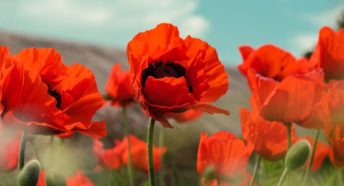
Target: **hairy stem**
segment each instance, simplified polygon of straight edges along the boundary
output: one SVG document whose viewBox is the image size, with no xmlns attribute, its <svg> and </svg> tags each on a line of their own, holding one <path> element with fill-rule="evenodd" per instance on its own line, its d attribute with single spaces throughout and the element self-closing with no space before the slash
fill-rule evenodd
<svg viewBox="0 0 344 186">
<path fill-rule="evenodd" d="M 277 186 L 281 186 L 287 174 L 288 170 L 289 169 L 285 168 L 280 178 Z"/>
<path fill-rule="evenodd" d="M 291 123 L 287 123 L 286 126 L 287 126 L 287 130 L 288 144 L 288 149 L 291 147 L 292 143 L 292 137 L 291 130 L 292 124 Z"/>
<path fill-rule="evenodd" d="M 310 160 L 306 170 L 306 172 L 303 179 L 302 185 L 304 185 L 308 177 L 310 169 L 311 169 L 314 159 L 315 154 L 318 141 L 321 130 L 322 129 L 318 129 L 314 139 L 314 141 L 311 154 Z"/>
<path fill-rule="evenodd" d="M 26 132 L 23 131 L 22 134 L 20 144 L 20 148 L 18 158 L 18 171 L 19 171 L 24 167 L 25 157 L 25 152 L 26 146 L 27 136 Z"/>
<path fill-rule="evenodd" d="M 148 168 L 149 180 L 150 186 L 155 186 L 154 165 L 153 167 L 153 140 L 154 130 L 155 120 L 152 118 L 150 118 L 149 123 L 147 135 L 148 157 Z"/>
<path fill-rule="evenodd" d="M 257 177 L 258 168 L 260 163 L 261 158 L 258 154 L 254 169 L 252 177 L 250 184 L 250 186 L 254 186 L 255 181 Z"/>
</svg>

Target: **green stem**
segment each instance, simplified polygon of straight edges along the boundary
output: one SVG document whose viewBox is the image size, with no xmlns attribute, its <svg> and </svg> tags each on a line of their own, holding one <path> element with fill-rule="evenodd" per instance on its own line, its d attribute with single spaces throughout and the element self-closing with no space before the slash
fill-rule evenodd
<svg viewBox="0 0 344 186">
<path fill-rule="evenodd" d="M 150 186 L 155 186 L 154 168 L 153 163 L 153 138 L 154 130 L 155 120 L 152 118 L 150 118 L 149 123 L 147 136 L 148 156 L 148 168 L 149 180 Z"/>
<path fill-rule="evenodd" d="M 217 179 L 217 186 L 221 186 L 221 181 L 219 176 Z"/>
<path fill-rule="evenodd" d="M 321 130 L 322 129 L 318 129 L 314 139 L 313 147 L 312 150 L 310 160 L 307 168 L 306 171 L 305 175 L 303 179 L 302 185 L 304 185 L 308 177 L 310 169 L 311 169 L 314 159 L 315 154 L 318 141 Z"/>
<path fill-rule="evenodd" d="M 338 178 L 337 182 L 338 180 L 338 185 L 343 185 L 343 170 L 341 169 L 339 169 L 337 173 L 337 180 Z"/>
<path fill-rule="evenodd" d="M 291 148 L 292 144 L 292 123 L 286 123 L 287 130 L 288 146 L 288 150 Z M 283 173 L 281 178 L 280 181 L 282 181 L 281 179 L 284 179 L 284 177 L 287 171 L 285 167 L 285 169 Z M 287 180 L 287 184 L 289 181 L 289 177 Z M 285 159 L 284 160 L 285 162 Z M 282 182 L 281 183 L 282 185 Z"/>
<path fill-rule="evenodd" d="M 27 136 L 26 132 L 23 131 L 22 134 L 21 138 L 20 147 L 18 158 L 18 171 L 20 171 L 24 166 L 25 156 L 25 152 L 26 146 Z"/>
<path fill-rule="evenodd" d="M 289 169 L 285 168 L 280 178 L 277 186 L 281 186 L 285 177 L 286 177 L 288 170 Z"/>
<path fill-rule="evenodd" d="M 125 131 L 125 135 L 127 136 L 128 144 L 128 167 L 127 167 L 129 182 L 129 186 L 133 186 L 134 184 L 134 177 L 132 165 L 131 148 L 130 135 L 129 137 L 130 133 L 129 128 L 127 120 L 127 115 L 126 108 L 124 105 L 123 110 L 123 119 Z"/>
<path fill-rule="evenodd" d="M 180 184 L 179 180 L 178 171 L 174 163 L 172 166 L 173 175 L 172 176 L 173 179 L 172 182 L 173 183 L 172 186 L 179 186 Z"/>
<path fill-rule="evenodd" d="M 254 186 L 255 181 L 257 176 L 257 172 L 260 162 L 261 158 L 258 154 L 257 158 L 253 173 L 252 178 L 250 184 L 250 186 Z"/>
<path fill-rule="evenodd" d="M 288 149 L 291 147 L 292 143 L 292 139 L 291 128 L 292 124 L 291 123 L 287 123 L 286 126 L 287 126 L 287 130 L 288 144 Z"/>
</svg>

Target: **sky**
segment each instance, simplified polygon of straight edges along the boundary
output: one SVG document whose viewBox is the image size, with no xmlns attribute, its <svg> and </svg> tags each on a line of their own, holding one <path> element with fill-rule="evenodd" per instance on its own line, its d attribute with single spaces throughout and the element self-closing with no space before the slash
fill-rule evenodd
<svg viewBox="0 0 344 186">
<path fill-rule="evenodd" d="M 225 63 L 233 66 L 241 63 L 241 58 L 237 48 L 241 45 L 249 45 L 256 47 L 265 44 L 275 44 L 291 52 L 297 56 L 301 56 L 307 49 L 311 49 L 316 42 L 319 29 L 325 25 L 334 26 L 337 17 L 344 8 L 344 0 L 212 0 L 89 0 L 0 0 L 0 30 L 59 39 L 95 44 L 125 49 L 127 44 L 135 34 L 154 27 L 161 22 L 170 22 L 179 27 L 182 37 L 189 35 L 200 38 L 208 42 L 217 49 L 220 59 Z"/>
</svg>

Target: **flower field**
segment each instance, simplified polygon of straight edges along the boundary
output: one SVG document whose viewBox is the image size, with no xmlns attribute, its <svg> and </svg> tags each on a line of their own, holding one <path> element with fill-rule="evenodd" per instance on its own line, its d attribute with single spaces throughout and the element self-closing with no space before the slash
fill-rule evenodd
<svg viewBox="0 0 344 186">
<path fill-rule="evenodd" d="M 317 44 L 311 54 L 305 57 L 297 56 L 271 43 L 255 47 L 248 45 L 237 46 L 243 60 L 235 69 L 223 66 L 215 48 L 202 39 L 189 36 L 182 38 L 177 27 L 168 23 L 162 23 L 153 28 L 139 32 L 128 43 L 125 54 L 96 47 L 64 43 L 54 45 L 52 40 L 30 45 L 30 39 L 20 37 L 15 45 L 10 38 L 5 38 L 0 48 L 0 109 L 1 113 L 0 132 L 0 185 L 38 186 L 119 185 L 277 185 L 344 185 L 343 173 L 344 159 L 342 126 L 344 121 L 344 29 L 334 29 L 324 26 L 319 31 Z M 22 46 L 17 46 L 26 39 Z"/>
</svg>

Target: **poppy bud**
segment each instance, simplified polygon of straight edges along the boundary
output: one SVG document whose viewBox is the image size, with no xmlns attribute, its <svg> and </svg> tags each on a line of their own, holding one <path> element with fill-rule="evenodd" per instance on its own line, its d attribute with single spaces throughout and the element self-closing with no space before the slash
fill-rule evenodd
<svg viewBox="0 0 344 186">
<path fill-rule="evenodd" d="M 296 169 L 304 165 L 308 158 L 310 151 L 311 147 L 308 141 L 306 140 L 301 140 L 296 143 L 288 150 L 285 161 L 285 166 L 288 171 L 291 171 Z"/>
<path fill-rule="evenodd" d="M 36 186 L 37 183 L 39 179 L 39 177 L 41 166 L 38 160 L 31 160 L 31 161 L 24 166 L 24 167 L 20 172 L 17 180 L 18 186 Z"/>
<path fill-rule="evenodd" d="M 65 176 L 59 173 L 55 172 L 50 172 L 52 173 L 48 173 L 46 177 L 46 182 L 47 186 L 66 186 L 66 180 Z"/>
</svg>

